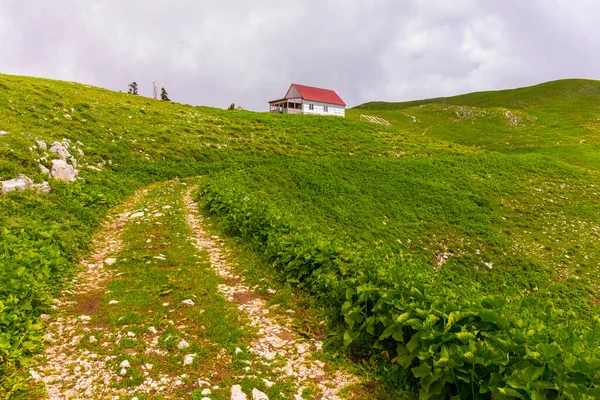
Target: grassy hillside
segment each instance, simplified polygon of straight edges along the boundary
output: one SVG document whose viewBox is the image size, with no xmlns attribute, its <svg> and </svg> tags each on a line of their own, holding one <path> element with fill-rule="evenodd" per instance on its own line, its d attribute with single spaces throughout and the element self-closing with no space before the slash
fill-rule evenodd
<svg viewBox="0 0 600 400">
<path fill-rule="evenodd" d="M 197 199 L 227 233 L 237 236 L 254 250 L 273 274 L 313 295 L 328 312 L 332 350 L 344 348 L 371 361 L 389 393 L 421 390 L 422 397 L 465 396 L 476 387 L 484 397 L 547 395 L 594 391 L 598 386 L 598 358 L 587 350 L 597 347 L 597 324 L 591 316 L 597 311 L 599 188 L 596 115 L 600 84 L 587 81 L 559 81 L 530 88 L 430 100 L 417 104 L 369 104 L 349 111 L 346 119 L 230 111 L 162 102 L 73 83 L 0 75 L 0 150 L 0 179 L 12 179 L 23 173 L 38 182 L 48 179 L 39 169 L 59 156 L 41 148 L 37 140 L 66 142 L 83 179 L 69 184 L 50 179 L 51 193 L 11 192 L 0 197 L 0 384 L 5 392 L 21 382 L 29 358 L 43 346 L 40 314 L 50 310 L 50 299 L 73 274 L 77 259 L 85 253 L 92 233 L 109 210 L 140 186 L 176 177 L 207 175 Z M 382 116 L 394 124 L 391 128 L 355 120 L 361 113 Z"/>
<path fill-rule="evenodd" d="M 385 118 L 402 131 L 426 137 L 432 137 L 482 149 L 508 154 L 532 153 L 549 155 L 554 158 L 583 168 L 600 169 L 600 164 L 597 156 L 600 130 L 600 82 L 591 80 L 571 79 L 545 83 L 530 87 L 508 90 L 473 93 L 453 97 L 396 103 L 374 102 L 362 104 L 348 111 L 348 118 L 359 119 L 361 114 L 373 115 Z"/>
</svg>

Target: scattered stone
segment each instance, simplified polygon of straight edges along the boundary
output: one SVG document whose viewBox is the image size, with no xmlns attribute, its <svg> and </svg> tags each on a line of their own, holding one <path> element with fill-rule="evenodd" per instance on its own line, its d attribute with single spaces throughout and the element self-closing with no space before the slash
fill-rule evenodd
<svg viewBox="0 0 600 400">
<path fill-rule="evenodd" d="M 128 331 L 127 334 L 128 337 L 135 337 L 135 333 L 134 332 Z"/>
<path fill-rule="evenodd" d="M 265 378 L 264 378 L 262 379 L 265 384 L 268 388 L 272 387 L 274 384 L 275 383 Z"/>
<path fill-rule="evenodd" d="M 31 369 L 30 368 L 29 372 L 32 378 L 33 379 L 37 381 L 42 379 L 40 375 L 35 370 Z"/>
<path fill-rule="evenodd" d="M 47 150 L 47 145 L 45 141 L 41 140 L 36 140 L 36 142 L 39 148 L 43 150 Z"/>
<path fill-rule="evenodd" d="M 72 156 L 71 155 L 67 149 L 62 143 L 56 141 L 54 142 L 53 142 L 49 150 L 51 152 L 57 154 L 64 160 Z"/>
<path fill-rule="evenodd" d="M 117 304 L 119 301 L 117 300 L 110 300 L 108 304 L 111 305 Z"/>
<path fill-rule="evenodd" d="M 184 356 L 183 366 L 184 365 L 190 365 L 192 364 L 194 359 L 196 356 L 196 354 L 194 352 L 193 354 L 189 354 Z"/>
<path fill-rule="evenodd" d="M 89 338 L 89 343 L 93 343 L 97 342 L 97 338 L 95 336 L 91 335 Z"/>
<path fill-rule="evenodd" d="M 195 304 L 191 299 L 188 299 L 184 300 L 180 303 L 192 306 L 196 305 Z"/>
<path fill-rule="evenodd" d="M 487 267 L 490 269 L 494 268 L 493 267 L 493 262 L 484 262 L 484 263 L 486 266 Z"/>
<path fill-rule="evenodd" d="M 0 131 L 0 136 L 3 136 L 8 134 L 8 132 L 6 131 Z"/>
<path fill-rule="evenodd" d="M 68 120 L 72 120 L 72 116 L 68 114 L 66 114 L 62 116 L 64 117 L 64 118 Z"/>
<path fill-rule="evenodd" d="M 40 169 L 42 174 L 49 175 L 50 175 L 50 170 L 48 168 L 41 164 L 39 164 Z"/>
<path fill-rule="evenodd" d="M 108 265 L 112 265 L 117 261 L 116 258 L 106 258 L 104 261 L 105 264 Z"/>
<path fill-rule="evenodd" d="M 168 209 L 172 208 L 170 205 L 166 205 L 162 207 L 164 209 Z"/>
<path fill-rule="evenodd" d="M 246 394 L 243 392 L 240 385 L 236 384 L 231 387 L 231 395 L 230 399 L 233 400 L 246 400 L 247 398 Z"/>
<path fill-rule="evenodd" d="M 151 326 L 147 329 L 153 334 L 157 334 L 158 333 L 157 329 L 153 326 Z"/>
<path fill-rule="evenodd" d="M 138 211 L 140 212 L 136 212 L 130 215 L 129 218 L 134 219 L 132 218 L 136 218 L 143 217 L 144 216 L 144 212 L 142 211 Z"/>
<path fill-rule="evenodd" d="M 203 396 L 209 395 L 211 394 L 211 390 L 207 388 L 206 388 L 201 391 L 201 395 L 205 395 Z"/>
<path fill-rule="evenodd" d="M 239 354 L 243 352 L 242 349 L 241 350 L 238 346 L 235 350 L 235 354 Z"/>
<path fill-rule="evenodd" d="M 51 189 L 51 187 L 47 181 L 44 182 L 40 184 L 35 184 L 31 186 L 36 190 L 41 193 L 50 193 Z"/>
<path fill-rule="evenodd" d="M 159 217 L 164 216 L 164 214 L 159 212 L 157 213 L 156 214 L 155 212 L 154 217 Z"/>
<path fill-rule="evenodd" d="M 184 349 L 190 346 L 188 342 L 182 339 L 178 344 L 177 347 L 179 349 Z"/>
<path fill-rule="evenodd" d="M 120 371 L 120 375 L 122 376 L 126 376 L 127 372 L 128 371 L 124 368 L 123 367 Z"/>
<path fill-rule="evenodd" d="M 128 360 L 124 360 L 120 363 L 120 367 L 123 368 L 129 368 L 131 366 Z"/>
<path fill-rule="evenodd" d="M 75 169 L 72 165 L 70 165 L 64 160 L 52 159 L 53 166 L 52 164 L 51 174 L 54 178 L 70 182 L 75 180 L 75 177 L 78 175 L 79 171 Z"/>
<path fill-rule="evenodd" d="M 2 189 L 2 193 L 6 193 L 15 190 L 25 190 L 33 185 L 33 181 L 27 177 L 23 175 L 19 175 L 18 179 L 13 179 L 4 181 L 0 181 Z"/>
<path fill-rule="evenodd" d="M 78 317 L 79 319 L 83 321 L 87 321 L 91 320 L 91 317 L 90 317 L 86 315 L 82 315 Z"/>
<path fill-rule="evenodd" d="M 252 393 L 252 399 L 255 400 L 268 400 L 268 396 L 266 394 L 255 388 L 253 388 Z"/>
<path fill-rule="evenodd" d="M 153 364 L 147 363 L 145 365 L 144 363 L 144 367 L 148 370 L 151 370 L 153 368 Z"/>
</svg>

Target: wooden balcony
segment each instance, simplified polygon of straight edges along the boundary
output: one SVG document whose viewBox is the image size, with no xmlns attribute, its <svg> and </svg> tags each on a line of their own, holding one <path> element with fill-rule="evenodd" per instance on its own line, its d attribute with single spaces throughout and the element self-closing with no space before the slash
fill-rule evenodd
<svg viewBox="0 0 600 400">
<path fill-rule="evenodd" d="M 302 114 L 303 110 L 302 109 L 302 103 L 297 100 L 293 100 L 283 99 L 269 102 L 270 106 L 270 112 L 274 113 L 291 114 Z"/>
</svg>

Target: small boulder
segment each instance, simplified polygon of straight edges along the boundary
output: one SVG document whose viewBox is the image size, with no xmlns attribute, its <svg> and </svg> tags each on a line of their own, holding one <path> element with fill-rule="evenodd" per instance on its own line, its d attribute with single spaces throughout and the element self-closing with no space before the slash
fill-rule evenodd
<svg viewBox="0 0 600 400">
<path fill-rule="evenodd" d="M 39 148 L 43 150 L 47 150 L 47 145 L 45 141 L 41 140 L 36 140 L 36 142 Z"/>
<path fill-rule="evenodd" d="M 255 400 L 268 400 L 268 396 L 263 392 L 255 388 L 253 388 L 252 393 L 252 399 Z"/>
<path fill-rule="evenodd" d="M 27 189 L 30 185 L 26 180 L 16 178 L 18 179 L 13 179 L 4 181 L 0 181 L 1 186 L 2 190 L 2 193 L 6 193 L 15 190 L 23 190 Z"/>
<path fill-rule="evenodd" d="M 49 175 L 50 175 L 50 170 L 48 168 L 41 164 L 39 164 L 40 169 L 42 174 Z"/>
<path fill-rule="evenodd" d="M 51 171 L 52 176 L 57 179 L 62 180 L 69 182 L 74 181 L 76 176 L 77 176 L 79 171 L 75 169 L 72 165 L 67 164 L 66 161 L 54 159 L 52 161 L 53 165 Z"/>
<path fill-rule="evenodd" d="M 241 385 L 236 384 L 231 387 L 231 395 L 230 399 L 233 400 L 246 400 L 247 398 L 246 394 L 242 391 L 241 386 Z"/>
<path fill-rule="evenodd" d="M 178 344 L 177 347 L 179 349 L 184 349 L 190 346 L 188 342 L 182 339 Z"/>
<path fill-rule="evenodd" d="M 196 354 L 194 352 L 193 354 L 189 354 L 184 356 L 183 365 L 190 365 L 192 364 L 194 359 L 196 356 Z"/>
<path fill-rule="evenodd" d="M 51 152 L 57 154 L 64 160 L 65 160 L 70 157 L 71 157 L 71 155 L 68 151 L 66 146 L 59 142 L 55 141 L 56 142 L 53 142 L 49 150 Z"/>
<path fill-rule="evenodd" d="M 39 192 L 44 193 L 50 193 L 51 189 L 51 188 L 48 182 L 42 182 L 44 183 L 36 184 L 32 185 L 33 188 Z"/>
<path fill-rule="evenodd" d="M 3 136 L 8 134 L 8 132 L 6 131 L 0 131 L 0 136 Z"/>
</svg>

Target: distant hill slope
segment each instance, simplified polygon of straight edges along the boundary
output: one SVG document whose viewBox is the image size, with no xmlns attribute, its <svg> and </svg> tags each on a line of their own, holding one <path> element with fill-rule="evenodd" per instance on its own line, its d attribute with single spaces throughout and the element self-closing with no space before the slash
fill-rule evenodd
<svg viewBox="0 0 600 400">
<path fill-rule="evenodd" d="M 364 103 L 353 108 L 356 109 L 383 110 L 399 110 L 429 104 L 456 105 L 482 107 L 529 108 L 536 107 L 552 107 L 562 104 L 568 104 L 571 108 L 574 104 L 585 105 L 600 108 L 600 81 L 584 79 L 564 79 L 521 88 L 477 92 L 460 95 L 402 102 L 390 102 L 376 101 Z"/>
<path fill-rule="evenodd" d="M 392 103 L 386 102 L 369 102 L 348 110 L 347 117 L 351 119 L 360 119 L 362 114 L 385 118 L 403 133 L 409 132 L 421 137 L 429 137 L 479 149 L 509 154 L 543 154 L 564 162 L 581 167 L 600 170 L 600 160 L 598 156 L 600 141 L 600 81 L 577 79 L 568 79 L 544 83 L 526 88 L 472 93 L 458 96 Z"/>
</svg>

